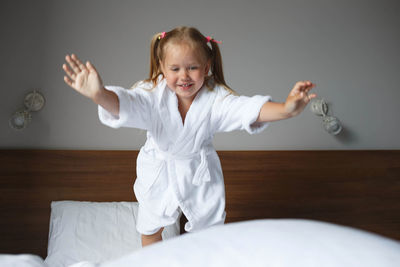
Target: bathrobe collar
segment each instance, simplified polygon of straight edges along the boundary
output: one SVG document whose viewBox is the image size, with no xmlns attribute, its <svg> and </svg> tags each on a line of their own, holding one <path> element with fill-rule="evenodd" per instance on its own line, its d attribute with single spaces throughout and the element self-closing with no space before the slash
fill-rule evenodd
<svg viewBox="0 0 400 267">
<path fill-rule="evenodd" d="M 178 99 L 176 93 L 167 86 L 165 78 L 159 83 L 161 95 L 159 110 L 159 114 L 162 119 L 164 127 L 167 128 L 170 134 L 169 138 L 174 144 L 174 152 L 181 153 L 186 140 L 191 140 L 210 113 L 216 94 L 205 86 L 201 88 L 195 97 L 186 115 L 185 123 L 183 124 L 181 115 L 178 108 Z M 166 116 L 165 114 L 169 114 L 171 116 Z"/>
</svg>

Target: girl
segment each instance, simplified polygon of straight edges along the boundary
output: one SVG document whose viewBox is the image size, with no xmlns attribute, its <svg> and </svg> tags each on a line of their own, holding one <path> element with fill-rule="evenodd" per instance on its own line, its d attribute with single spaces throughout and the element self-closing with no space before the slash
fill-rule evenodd
<svg viewBox="0 0 400 267">
<path fill-rule="evenodd" d="M 225 197 L 223 177 L 219 158 L 212 144 L 213 133 L 237 130 L 245 130 L 251 134 L 260 132 L 267 127 L 268 122 L 285 119 L 298 115 L 316 94 L 307 94 L 316 85 L 308 81 L 300 81 L 296 83 L 284 103 L 272 102 L 270 96 L 238 96 L 225 82 L 223 73 L 221 56 L 217 40 L 207 37 L 194 28 L 180 27 L 172 30 L 154 35 L 151 44 L 150 73 L 148 79 L 137 83 L 132 90 L 114 86 L 104 87 L 101 78 L 93 65 L 88 61 L 85 66 L 74 54 L 65 56 L 69 66 L 63 63 L 63 68 L 67 75 L 63 79 L 71 87 L 98 104 L 99 119 L 102 123 L 111 127 L 133 127 L 147 130 L 147 141 L 138 154 L 137 163 L 137 176 L 134 186 L 134 192 L 139 203 L 137 229 L 142 235 L 142 246 L 160 241 L 163 227 L 175 223 L 182 211 L 188 220 L 184 227 L 186 231 L 191 232 L 215 225 L 225 223 Z"/>
</svg>

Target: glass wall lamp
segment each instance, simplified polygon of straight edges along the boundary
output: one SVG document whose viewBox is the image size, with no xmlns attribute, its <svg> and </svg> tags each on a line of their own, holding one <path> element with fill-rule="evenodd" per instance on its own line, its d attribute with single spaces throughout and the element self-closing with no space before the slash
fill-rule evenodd
<svg viewBox="0 0 400 267">
<path fill-rule="evenodd" d="M 45 102 L 45 98 L 44 97 L 41 93 L 36 90 L 33 90 L 26 95 L 24 99 L 24 108 L 18 110 L 10 116 L 9 124 L 11 128 L 19 130 L 26 128 L 29 123 L 31 122 L 32 118 L 31 112 L 36 112 L 40 110 L 44 107 Z"/>
<path fill-rule="evenodd" d="M 319 116 L 322 116 L 322 120 L 324 128 L 326 131 L 333 135 L 336 135 L 340 133 L 342 129 L 342 126 L 338 118 L 331 116 L 327 115 L 328 111 L 328 106 L 326 102 L 323 98 L 317 98 L 312 100 L 310 107 L 311 111 L 315 114 Z"/>
</svg>

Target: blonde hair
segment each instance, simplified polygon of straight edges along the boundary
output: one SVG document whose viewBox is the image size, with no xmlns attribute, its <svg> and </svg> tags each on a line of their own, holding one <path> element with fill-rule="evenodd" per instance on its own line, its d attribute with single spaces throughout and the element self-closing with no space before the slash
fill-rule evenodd
<svg viewBox="0 0 400 267">
<path fill-rule="evenodd" d="M 219 47 L 217 43 L 213 41 L 207 42 L 207 38 L 199 31 L 195 28 L 191 27 L 178 27 L 166 33 L 158 33 L 153 36 L 150 48 L 150 66 L 149 77 L 143 81 L 153 83 L 153 89 L 157 84 L 160 77 L 163 78 L 164 76 L 161 69 L 160 62 L 165 59 L 167 45 L 174 44 L 180 44 L 183 42 L 194 48 L 201 53 L 206 62 L 210 61 L 211 64 L 210 69 L 210 76 L 205 77 L 205 84 L 211 91 L 215 85 L 221 85 L 231 93 L 236 95 L 236 92 L 231 89 L 226 83 L 224 77 L 222 63 L 222 59 Z"/>
</svg>

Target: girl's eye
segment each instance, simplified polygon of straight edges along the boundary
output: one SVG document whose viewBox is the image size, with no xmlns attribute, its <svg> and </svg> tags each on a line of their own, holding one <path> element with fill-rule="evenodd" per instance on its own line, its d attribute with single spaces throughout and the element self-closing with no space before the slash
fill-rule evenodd
<svg viewBox="0 0 400 267">
<path fill-rule="evenodd" d="M 188 70 L 197 70 L 198 68 L 198 66 L 192 66 L 188 67 Z M 179 71 L 179 68 L 171 68 L 171 71 L 175 72 Z"/>
</svg>

